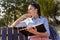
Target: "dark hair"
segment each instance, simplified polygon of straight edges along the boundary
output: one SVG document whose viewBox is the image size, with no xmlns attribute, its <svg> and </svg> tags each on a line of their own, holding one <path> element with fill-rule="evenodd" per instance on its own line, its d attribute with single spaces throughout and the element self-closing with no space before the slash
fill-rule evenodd
<svg viewBox="0 0 60 40">
<path fill-rule="evenodd" d="M 33 3 L 29 4 L 36 8 L 39 16 L 41 16 L 41 12 L 39 4 L 35 2 L 31 2 Z"/>
</svg>

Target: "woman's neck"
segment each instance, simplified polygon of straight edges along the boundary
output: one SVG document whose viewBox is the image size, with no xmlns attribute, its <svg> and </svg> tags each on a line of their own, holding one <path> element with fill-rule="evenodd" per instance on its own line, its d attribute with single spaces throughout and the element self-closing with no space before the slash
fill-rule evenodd
<svg viewBox="0 0 60 40">
<path fill-rule="evenodd" d="M 36 19 L 40 16 L 36 15 L 35 14 L 34 19 Z"/>
</svg>

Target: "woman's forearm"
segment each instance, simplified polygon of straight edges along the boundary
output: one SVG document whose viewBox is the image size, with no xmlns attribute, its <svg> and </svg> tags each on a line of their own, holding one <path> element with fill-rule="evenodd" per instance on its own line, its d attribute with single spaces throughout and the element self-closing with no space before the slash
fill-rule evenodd
<svg viewBox="0 0 60 40">
<path fill-rule="evenodd" d="M 48 38 L 49 37 L 47 32 L 43 33 L 39 32 L 37 32 L 37 36 L 43 37 L 46 38 L 44 37 Z"/>
<path fill-rule="evenodd" d="M 34 34 L 38 36 L 43 37 L 45 38 L 46 36 L 46 38 L 49 37 L 47 32 L 41 33 L 42 32 L 38 32 L 34 30 L 34 32 L 31 32 Z"/>
<path fill-rule="evenodd" d="M 28 13 L 29 14 L 25 14 L 23 15 L 14 22 L 11 26 L 11 27 L 15 27 L 18 23 L 24 19 L 31 17 L 32 16 Z"/>
<path fill-rule="evenodd" d="M 23 20 L 23 17 L 21 17 L 17 19 L 10 27 L 15 27 L 19 22 Z"/>
<path fill-rule="evenodd" d="M 49 37 L 47 32 L 43 33 L 40 32 L 36 32 L 38 31 L 31 28 L 27 31 L 31 32 L 31 33 L 41 37 L 45 37 L 43 38 L 47 37 L 45 38 Z"/>
</svg>

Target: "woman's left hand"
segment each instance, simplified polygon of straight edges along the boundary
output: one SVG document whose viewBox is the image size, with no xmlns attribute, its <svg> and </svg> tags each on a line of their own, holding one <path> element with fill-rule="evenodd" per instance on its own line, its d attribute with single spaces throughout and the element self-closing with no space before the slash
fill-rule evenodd
<svg viewBox="0 0 60 40">
<path fill-rule="evenodd" d="M 37 35 L 35 36 L 39 36 L 43 38 L 45 37 L 48 38 L 49 37 L 47 32 L 44 33 L 38 32 L 36 28 L 34 30 L 31 26 L 31 28 L 28 28 L 27 31 L 29 31 L 31 33 Z"/>
<path fill-rule="evenodd" d="M 27 31 L 33 34 L 37 34 L 37 30 L 34 26 L 34 28 L 30 27 L 31 28 L 27 28 Z"/>
</svg>

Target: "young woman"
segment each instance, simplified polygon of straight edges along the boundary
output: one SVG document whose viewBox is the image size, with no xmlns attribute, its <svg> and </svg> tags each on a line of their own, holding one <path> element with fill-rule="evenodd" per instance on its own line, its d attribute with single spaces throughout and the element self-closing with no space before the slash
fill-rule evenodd
<svg viewBox="0 0 60 40">
<path fill-rule="evenodd" d="M 43 18 L 41 15 L 40 8 L 39 4 L 38 4 L 34 2 L 32 3 L 28 6 L 28 13 L 23 15 L 14 22 L 11 26 L 12 27 L 16 27 L 25 26 L 28 25 L 26 26 L 31 27 L 26 30 L 30 32 L 36 35 L 32 36 L 29 36 L 28 39 L 31 40 L 49 40 L 50 31 L 49 30 L 49 26 L 47 18 Z M 41 23 L 44 24 L 45 28 L 47 31 L 43 33 L 40 32 L 39 33 L 35 27 L 33 30 L 32 25 L 36 25 Z M 23 20 L 24 18 L 25 20 Z M 26 18 L 27 19 L 25 19 L 25 18 Z"/>
</svg>

